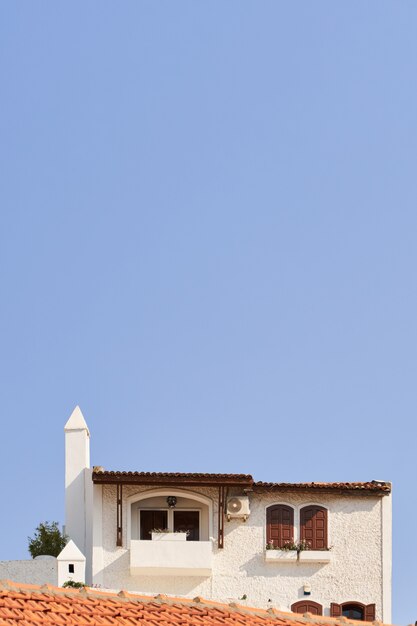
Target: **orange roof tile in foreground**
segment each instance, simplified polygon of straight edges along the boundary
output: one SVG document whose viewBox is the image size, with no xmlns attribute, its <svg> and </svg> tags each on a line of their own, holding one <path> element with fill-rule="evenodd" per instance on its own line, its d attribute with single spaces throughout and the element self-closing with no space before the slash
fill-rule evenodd
<svg viewBox="0 0 417 626">
<path fill-rule="evenodd" d="M 352 623 L 358 626 L 363 623 L 349 621 L 345 618 L 337 619 L 315 616 L 308 614 L 302 615 L 281 612 L 273 609 L 264 610 L 245 607 L 233 604 L 227 605 L 203 600 L 199 598 L 192 600 L 162 596 L 151 597 L 133 594 L 122 591 L 118 594 L 103 592 L 91 589 L 65 589 L 47 585 L 41 586 L 21 584 L 8 581 L 0 581 L 0 626 L 93 626 L 274 626 L 303 626 L 307 625 L 326 626 L 346 625 Z"/>
</svg>

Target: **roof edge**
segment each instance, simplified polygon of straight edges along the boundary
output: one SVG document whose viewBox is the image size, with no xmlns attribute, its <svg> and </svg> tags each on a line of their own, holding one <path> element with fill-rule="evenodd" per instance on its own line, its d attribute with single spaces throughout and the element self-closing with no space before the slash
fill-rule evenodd
<svg viewBox="0 0 417 626">
<path fill-rule="evenodd" d="M 267 482 L 259 481 L 255 482 L 252 476 L 248 474 L 224 474 L 202 473 L 156 472 L 106 471 L 102 466 L 94 466 L 92 476 L 93 482 L 97 484 L 127 484 L 163 486 L 168 485 L 199 486 L 203 487 L 216 486 L 233 486 L 257 492 L 270 492 L 282 491 L 305 492 L 318 491 L 322 493 L 346 493 L 358 495 L 390 495 L 392 488 L 391 483 L 383 481 L 353 482 L 319 482 L 301 483 Z"/>
<path fill-rule="evenodd" d="M 238 474 L 211 474 L 207 473 L 143 472 L 128 472 L 106 471 L 101 467 L 93 467 L 92 481 L 97 484 L 118 484 L 116 483 L 143 485 L 173 485 L 196 486 L 240 486 L 243 488 L 251 488 L 254 482 L 252 475 Z"/>
<path fill-rule="evenodd" d="M 346 493 L 358 495 L 369 495 L 378 496 L 389 495 L 392 490 L 392 485 L 390 482 L 374 481 L 367 482 L 335 483 L 317 483 L 313 482 L 309 483 L 275 483 L 258 481 L 253 483 L 253 490 L 257 492 L 289 492 L 318 491 L 322 493 Z"/>
</svg>

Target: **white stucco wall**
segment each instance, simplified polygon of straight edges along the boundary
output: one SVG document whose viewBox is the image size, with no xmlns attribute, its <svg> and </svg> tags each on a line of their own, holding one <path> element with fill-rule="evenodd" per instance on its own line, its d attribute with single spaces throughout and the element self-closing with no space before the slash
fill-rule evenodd
<svg viewBox="0 0 417 626">
<path fill-rule="evenodd" d="M 25 584 L 32 584 L 41 585 L 46 584 L 57 585 L 58 579 L 58 571 L 56 558 L 52 557 L 51 558 L 41 559 L 18 560 L 8 561 L 0 561 L 0 580 L 9 580 Z"/>
<path fill-rule="evenodd" d="M 382 502 L 388 497 L 375 497 L 287 493 L 289 494 L 250 494 L 251 513 L 246 523 L 239 520 L 225 521 L 225 546 L 223 550 L 217 549 L 217 489 L 186 489 L 186 491 L 210 497 L 213 504 L 212 535 L 214 539 L 213 568 L 212 577 L 147 576 L 131 576 L 128 543 L 128 509 L 133 496 L 151 489 L 133 486 L 123 488 L 123 548 L 116 547 L 116 486 L 95 486 L 94 545 L 97 547 L 99 535 L 103 548 L 95 547 L 94 583 L 110 589 L 123 589 L 151 594 L 164 594 L 191 597 L 199 596 L 226 602 L 237 600 L 246 593 L 248 605 L 263 607 L 271 605 L 288 610 L 293 603 L 303 598 L 303 586 L 307 581 L 311 586 L 310 599 L 323 605 L 325 615 L 329 614 L 330 603 L 352 601 L 376 604 L 376 618 L 388 622 L 392 616 L 383 614 L 383 568 L 388 571 L 387 563 L 383 564 Z M 331 562 L 327 564 L 265 563 L 264 556 L 266 525 L 266 507 L 276 503 L 284 503 L 295 507 L 296 539 L 300 508 L 308 504 L 319 504 L 328 508 L 328 528 Z M 385 599 L 385 614 L 389 603 Z"/>
</svg>

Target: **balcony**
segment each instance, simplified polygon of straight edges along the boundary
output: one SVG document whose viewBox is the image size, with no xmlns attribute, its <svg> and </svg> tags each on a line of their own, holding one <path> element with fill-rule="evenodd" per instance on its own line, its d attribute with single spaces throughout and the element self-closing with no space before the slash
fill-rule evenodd
<svg viewBox="0 0 417 626">
<path fill-rule="evenodd" d="M 165 575 L 210 577 L 212 570 L 212 541 L 188 541 L 166 540 L 161 541 L 131 540 L 130 549 L 130 571 L 132 575 L 160 576 Z"/>
</svg>

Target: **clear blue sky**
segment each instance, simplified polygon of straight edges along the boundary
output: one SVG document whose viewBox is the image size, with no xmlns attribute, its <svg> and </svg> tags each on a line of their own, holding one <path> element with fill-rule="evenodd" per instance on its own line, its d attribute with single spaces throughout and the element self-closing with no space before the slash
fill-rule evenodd
<svg viewBox="0 0 417 626">
<path fill-rule="evenodd" d="M 25 1 L 0 4 L 0 324 L 1 474 L 0 559 L 26 558 L 27 538 L 41 519 L 64 521 L 63 426 L 76 403 L 80 404 L 92 433 L 92 461 L 109 469 L 250 472 L 258 480 L 287 481 L 392 480 L 394 485 L 394 622 L 405 624 L 416 620 L 416 530 L 417 222 L 417 4 L 413 2 L 181 1 L 67 2 Z"/>
</svg>

